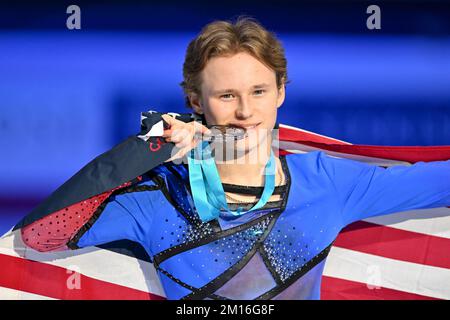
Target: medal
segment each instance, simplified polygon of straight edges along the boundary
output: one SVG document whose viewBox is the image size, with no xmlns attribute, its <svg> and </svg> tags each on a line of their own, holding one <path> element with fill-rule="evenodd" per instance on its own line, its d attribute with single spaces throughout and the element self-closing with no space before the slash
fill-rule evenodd
<svg viewBox="0 0 450 320">
<path fill-rule="evenodd" d="M 251 209 L 245 211 L 240 206 L 236 212 L 229 209 L 221 181 L 208 141 L 201 141 L 196 148 L 191 151 L 188 157 L 189 179 L 193 200 L 200 218 L 203 223 L 215 219 L 223 212 L 223 216 L 231 218 L 237 217 L 253 210 L 259 209 L 264 206 L 272 195 L 275 187 L 275 172 L 276 164 L 274 155 L 271 149 L 270 157 L 265 167 L 265 176 L 264 189 L 261 198 Z"/>
</svg>

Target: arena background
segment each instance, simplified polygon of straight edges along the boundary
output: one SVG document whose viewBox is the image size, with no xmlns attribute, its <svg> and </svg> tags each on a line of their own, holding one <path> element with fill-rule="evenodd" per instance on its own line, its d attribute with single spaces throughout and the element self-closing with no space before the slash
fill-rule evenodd
<svg viewBox="0 0 450 320">
<path fill-rule="evenodd" d="M 287 98 L 279 113 L 279 122 L 359 144 L 396 145 L 450 145 L 450 3 L 445 1 L 394 1 L 386 2 L 344 1 L 232 1 L 213 4 L 208 1 L 153 1 L 149 3 L 133 1 L 47 2 L 2 2 L 0 9 L 0 185 L 0 235 L 7 231 L 39 202 L 93 158 L 139 130 L 139 112 L 150 109 L 188 113 L 181 90 L 182 66 L 186 46 L 203 25 L 216 19 L 229 19 L 241 14 L 252 16 L 278 35 L 286 49 L 290 82 L 287 87 Z M 76 3 L 81 9 L 81 30 L 67 30 L 66 25 L 66 7 Z M 366 26 L 366 9 L 372 3 L 381 7 L 381 30 L 369 30 Z"/>
</svg>

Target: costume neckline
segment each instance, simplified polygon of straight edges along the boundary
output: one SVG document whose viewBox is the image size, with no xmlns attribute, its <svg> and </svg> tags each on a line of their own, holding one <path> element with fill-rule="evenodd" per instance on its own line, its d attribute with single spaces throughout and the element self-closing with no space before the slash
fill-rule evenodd
<svg viewBox="0 0 450 320">
<path fill-rule="evenodd" d="M 291 178 L 288 164 L 285 155 L 280 155 L 279 157 L 285 178 L 285 184 L 280 186 L 276 186 L 273 194 L 276 195 L 278 194 L 281 195 L 281 200 L 276 200 L 268 201 L 265 206 L 259 209 L 278 208 L 283 207 L 286 205 L 291 183 Z M 225 192 L 232 192 L 250 195 L 254 195 L 261 196 L 264 188 L 263 186 L 251 186 L 232 184 L 222 183 Z M 255 204 L 258 200 L 258 198 L 253 202 L 228 203 L 230 208 L 238 206 L 250 207 Z M 189 181 L 185 181 L 184 185 L 185 185 L 190 197 L 193 197 L 190 189 Z M 187 164 L 183 163 L 183 166 L 187 172 L 188 168 Z"/>
</svg>

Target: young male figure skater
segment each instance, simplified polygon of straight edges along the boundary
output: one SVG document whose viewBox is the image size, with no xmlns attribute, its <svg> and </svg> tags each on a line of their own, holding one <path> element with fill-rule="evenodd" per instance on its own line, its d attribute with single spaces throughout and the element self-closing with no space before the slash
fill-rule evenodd
<svg viewBox="0 0 450 320">
<path fill-rule="evenodd" d="M 39 251 L 54 251 L 94 246 L 122 239 L 134 241 L 142 245 L 153 261 L 168 299 L 320 299 L 321 278 L 326 257 L 340 230 L 351 223 L 365 218 L 414 209 L 450 206 L 450 161 L 419 162 L 410 166 L 378 167 L 351 160 L 331 157 L 320 151 L 280 156 L 272 146 L 278 109 L 284 101 L 287 69 L 283 48 L 275 36 L 253 20 L 240 19 L 234 23 L 219 21 L 208 24 L 188 46 L 183 70 L 184 80 L 182 84 L 193 113 L 173 116 L 156 112 L 143 112 L 140 134 L 127 140 L 93 160 L 21 221 L 14 229 L 20 228 L 23 240 L 29 246 Z M 248 159 L 241 164 L 234 158 L 221 161 L 211 156 L 209 146 L 196 138 L 196 134 L 211 133 L 205 125 L 225 125 L 243 128 L 246 136 L 231 143 L 239 158 Z M 195 153 L 207 156 L 196 162 Z"/>
</svg>

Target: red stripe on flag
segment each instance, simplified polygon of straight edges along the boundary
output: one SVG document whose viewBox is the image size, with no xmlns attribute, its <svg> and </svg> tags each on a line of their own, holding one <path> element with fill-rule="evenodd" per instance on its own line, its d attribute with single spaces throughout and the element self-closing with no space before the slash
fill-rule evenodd
<svg viewBox="0 0 450 320">
<path fill-rule="evenodd" d="M 358 221 L 344 228 L 338 236 L 334 244 L 335 246 L 370 254 L 398 260 L 438 267 L 445 268 L 450 268 L 450 255 L 448 255 L 448 248 L 450 248 L 450 239 L 415 232 L 407 231 L 363 221 Z"/>
<path fill-rule="evenodd" d="M 0 264 L 2 267 L 2 272 L 0 272 L 0 286 L 57 299 L 78 300 L 165 300 L 163 297 L 146 292 L 96 279 L 80 274 L 80 289 L 68 289 L 67 282 L 69 278 L 74 276 L 74 272 L 64 268 L 48 264 L 2 254 L 0 254 Z"/>
<path fill-rule="evenodd" d="M 441 299 L 406 292 L 382 287 L 370 289 L 367 284 L 358 282 L 341 279 L 327 276 L 322 276 L 321 293 L 321 299 L 324 300 L 439 300 Z"/>
<path fill-rule="evenodd" d="M 387 146 L 365 145 L 348 144 L 338 141 L 331 141 L 331 138 L 327 138 L 321 137 L 313 133 L 306 133 L 290 129 L 280 127 L 279 138 L 280 141 L 287 141 L 294 142 L 308 146 L 326 150 L 349 154 L 403 161 L 414 163 L 420 161 L 441 161 L 450 159 L 450 146 Z M 288 154 L 287 150 L 280 150 L 280 154 Z"/>
<path fill-rule="evenodd" d="M 425 146 L 421 147 L 409 146 L 380 146 L 358 145 L 342 145 L 334 144 L 318 143 L 307 141 L 285 139 L 284 141 L 290 141 L 316 148 L 331 151 L 347 154 L 359 155 L 369 157 L 373 157 L 385 159 L 403 161 L 413 163 L 420 161 L 428 162 L 431 161 L 445 161 L 450 159 L 450 147 L 446 146 Z M 283 150 L 279 154 L 289 154 L 290 152 Z"/>
</svg>

